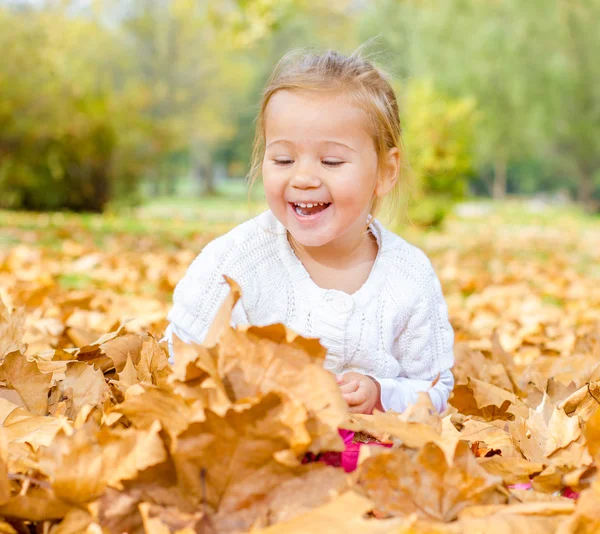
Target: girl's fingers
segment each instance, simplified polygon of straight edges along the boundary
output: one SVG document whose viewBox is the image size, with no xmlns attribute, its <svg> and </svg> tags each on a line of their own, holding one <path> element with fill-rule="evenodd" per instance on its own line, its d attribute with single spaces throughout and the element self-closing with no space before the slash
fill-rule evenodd
<svg viewBox="0 0 600 534">
<path fill-rule="evenodd" d="M 366 413 L 366 403 L 362 403 L 364 404 L 354 405 L 349 405 L 348 410 L 351 413 Z"/>
<path fill-rule="evenodd" d="M 340 390 L 342 394 L 348 394 L 356 391 L 359 387 L 359 382 L 357 381 L 351 381 L 351 382 L 340 385 Z"/>
<path fill-rule="evenodd" d="M 367 394 L 363 387 L 356 390 L 356 391 L 344 394 L 342 396 L 349 406 L 357 406 L 361 405 L 367 401 Z"/>
</svg>

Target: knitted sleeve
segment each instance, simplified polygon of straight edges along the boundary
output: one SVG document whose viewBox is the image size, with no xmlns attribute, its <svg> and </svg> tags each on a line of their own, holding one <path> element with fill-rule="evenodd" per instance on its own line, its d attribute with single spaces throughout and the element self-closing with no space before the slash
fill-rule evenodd
<svg viewBox="0 0 600 534">
<path fill-rule="evenodd" d="M 167 317 L 170 323 L 165 333 L 165 337 L 169 342 L 169 347 L 171 355 L 171 364 L 173 359 L 172 346 L 172 334 L 174 333 L 184 342 L 202 343 L 214 319 L 219 308 L 229 292 L 229 287 L 222 274 L 227 274 L 233 278 L 237 278 L 231 271 L 230 267 L 235 249 L 225 235 L 206 245 L 200 254 L 192 262 L 183 278 L 178 282 L 173 295 L 173 305 Z M 235 307 L 232 314 L 232 325 L 248 322 L 241 300 Z M 245 290 L 251 289 L 246 285 Z"/>
<path fill-rule="evenodd" d="M 454 333 L 449 321 L 447 305 L 444 299 L 440 282 L 435 272 L 431 266 L 424 283 L 421 297 L 417 300 L 405 326 L 400 333 L 394 345 L 394 350 L 398 353 L 391 355 L 400 362 L 400 376 L 396 378 L 377 379 L 381 386 L 381 399 L 383 408 L 401 412 L 410 404 L 416 402 L 419 391 L 428 391 L 438 411 L 443 411 L 446 407 L 448 398 L 454 385 L 454 379 L 450 370 L 454 364 L 453 346 L 454 342 Z M 439 379 L 432 389 L 431 384 L 439 375 Z"/>
<path fill-rule="evenodd" d="M 394 378 L 374 378 L 379 382 L 381 389 L 381 402 L 384 410 L 392 410 L 400 413 L 406 410 L 409 405 L 417 402 L 419 392 L 424 391 L 428 392 L 434 405 L 438 412 L 442 412 L 446 409 L 449 396 L 454 386 L 454 377 L 449 369 L 440 373 L 438 381 L 434 387 L 431 387 L 432 381 L 427 380 L 411 379 L 402 377 Z"/>
</svg>

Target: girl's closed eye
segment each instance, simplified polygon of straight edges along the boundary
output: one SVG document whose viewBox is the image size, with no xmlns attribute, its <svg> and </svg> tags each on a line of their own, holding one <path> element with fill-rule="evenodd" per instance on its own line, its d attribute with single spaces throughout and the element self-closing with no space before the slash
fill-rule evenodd
<svg viewBox="0 0 600 534">
<path fill-rule="evenodd" d="M 344 164 L 345 162 L 341 160 L 333 159 L 327 159 L 322 162 L 325 166 L 332 167 L 338 167 Z"/>
<path fill-rule="evenodd" d="M 274 164 L 278 166 L 287 166 L 292 164 L 293 162 L 294 161 L 290 158 L 286 157 L 280 157 L 282 158 L 277 158 L 273 160 Z"/>
</svg>

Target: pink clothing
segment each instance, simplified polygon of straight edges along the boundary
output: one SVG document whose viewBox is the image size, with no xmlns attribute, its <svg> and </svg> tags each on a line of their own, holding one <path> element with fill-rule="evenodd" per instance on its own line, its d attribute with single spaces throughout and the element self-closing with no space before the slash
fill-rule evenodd
<svg viewBox="0 0 600 534">
<path fill-rule="evenodd" d="M 378 446 L 391 447 L 391 444 L 386 444 L 378 442 L 364 443 L 354 441 L 355 432 L 343 429 L 337 430 L 345 443 L 345 450 L 341 452 L 325 452 L 318 455 L 307 454 L 302 463 L 308 463 L 316 461 L 321 461 L 329 465 L 343 468 L 345 472 L 351 472 L 355 470 L 357 466 L 360 449 L 363 446 Z"/>
<path fill-rule="evenodd" d="M 573 491 L 568 485 L 560 491 L 555 494 L 575 500 L 579 498 L 580 493 Z M 509 485 L 508 486 L 509 489 L 524 490 L 533 490 L 531 481 L 526 483 L 520 483 Z"/>
</svg>

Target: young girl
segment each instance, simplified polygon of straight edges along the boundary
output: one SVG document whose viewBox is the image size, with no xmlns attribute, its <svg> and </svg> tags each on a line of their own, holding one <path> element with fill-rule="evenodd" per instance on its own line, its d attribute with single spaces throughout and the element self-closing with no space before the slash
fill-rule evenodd
<svg viewBox="0 0 600 534">
<path fill-rule="evenodd" d="M 397 191 L 401 162 L 401 130 L 396 99 L 391 85 L 371 63 L 355 54 L 349 57 L 330 51 L 321 55 L 288 55 L 281 60 L 264 90 L 257 125 L 251 173 L 251 185 L 261 174 L 269 210 L 206 245 L 176 287 L 166 338 L 174 333 L 185 342 L 201 343 L 229 289 L 222 275 L 226 274 L 240 284 L 243 296 L 233 311 L 233 324 L 265 325 L 282 322 L 305 337 L 318 337 L 327 351 L 325 367 L 338 375 L 338 384 L 351 412 L 371 413 L 374 408 L 401 412 L 417 400 L 419 391 L 427 391 L 437 409 L 443 411 L 454 382 L 452 374 L 454 336 L 439 280 L 426 254 L 390 231 L 373 217 L 383 198 Z"/>
</svg>

